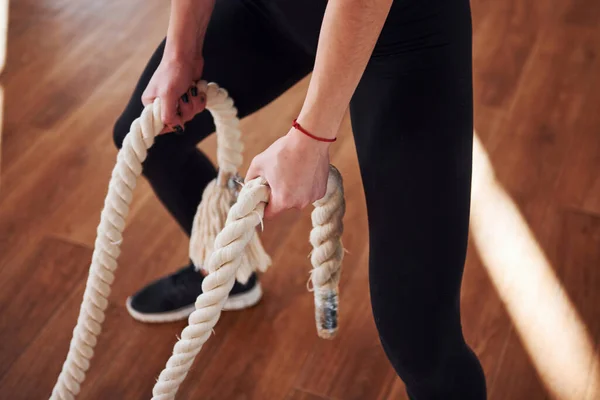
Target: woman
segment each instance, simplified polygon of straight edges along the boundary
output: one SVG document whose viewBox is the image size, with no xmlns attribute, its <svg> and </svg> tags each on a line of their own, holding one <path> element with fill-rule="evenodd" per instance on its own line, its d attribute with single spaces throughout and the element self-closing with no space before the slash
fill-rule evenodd
<svg viewBox="0 0 600 400">
<path fill-rule="evenodd" d="M 370 287 L 373 312 L 383 348 L 413 400 L 442 399 L 485 399 L 485 379 L 477 358 L 464 341 L 460 318 L 460 289 L 467 242 L 470 194 L 472 135 L 471 26 L 469 0 L 315 0 L 308 2 L 285 0 L 173 0 L 167 37 L 149 61 L 126 109 L 115 125 L 115 141 L 119 147 L 133 120 L 138 117 L 144 105 L 159 97 L 163 105 L 162 118 L 170 134 L 158 136 L 142 171 L 163 203 L 188 234 L 205 185 L 217 175 L 214 166 L 195 146 L 215 129 L 208 114 L 194 115 L 204 107 L 205 98 L 192 83 L 200 79 L 217 82 L 229 91 L 242 117 L 255 112 L 312 72 L 308 92 L 297 122 L 317 140 L 293 128 L 253 160 L 246 178 L 265 176 L 273 192 L 265 213 L 268 218 L 290 208 L 302 208 L 321 197 L 325 190 L 329 160 L 328 150 L 349 105 L 367 205 L 370 234 Z M 191 312 L 195 298 L 201 293 L 202 276 L 191 265 L 144 288 L 128 301 L 128 308 L 136 319 L 155 322 L 183 319 Z M 226 307 L 233 310 L 249 306 L 260 300 L 260 287 L 254 275 L 246 285 L 235 284 Z"/>
</svg>

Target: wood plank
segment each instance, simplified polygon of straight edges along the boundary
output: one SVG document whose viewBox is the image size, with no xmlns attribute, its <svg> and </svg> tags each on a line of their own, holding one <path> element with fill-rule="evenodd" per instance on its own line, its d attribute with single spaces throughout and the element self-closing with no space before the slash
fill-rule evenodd
<svg viewBox="0 0 600 400">
<path fill-rule="evenodd" d="M 502 399 L 528 397 L 543 398 L 547 396 L 544 386 L 536 373 L 537 368 L 549 389 L 556 392 L 556 396 L 571 393 L 573 399 L 581 398 L 585 383 L 580 377 L 587 373 L 586 368 L 579 372 L 575 366 L 589 361 L 589 354 L 582 354 L 589 346 L 580 326 L 575 323 L 575 315 L 561 289 L 560 281 L 555 278 L 553 267 L 560 265 L 560 249 L 563 242 L 560 210 L 535 197 L 517 202 L 520 208 L 510 207 L 500 198 L 499 189 L 491 184 L 483 191 L 480 186 L 473 203 L 473 222 L 479 226 L 474 232 L 482 253 L 486 261 L 486 266 L 503 300 L 508 306 L 517 328 L 512 332 L 504 353 L 498 357 L 496 367 L 499 372 L 492 380 L 493 385 L 489 385 L 489 397 Z M 515 338 L 517 331 L 523 339 L 525 347 Z M 495 225 L 495 239 L 489 227 Z M 487 234 L 481 230 L 484 225 L 488 226 Z M 507 236 L 509 226 L 514 237 Z M 554 348 L 553 353 L 548 353 L 545 348 Z M 520 220 L 520 212 L 524 215 L 526 221 Z M 508 259 L 513 259 L 512 266 L 506 263 Z M 494 243 L 494 249 L 485 243 Z M 531 318 L 523 318 L 526 313 Z M 562 330 L 562 334 L 552 332 Z M 492 189 L 498 193 L 493 196 Z M 534 231 L 532 237 L 528 230 Z M 521 225 L 525 221 L 529 226 Z"/>
<path fill-rule="evenodd" d="M 597 45 L 597 39 L 589 30 L 578 27 L 565 27 L 558 32 L 548 33 L 538 39 L 535 50 L 525 68 L 519 88 L 505 118 L 498 130 L 495 146 L 490 149 L 492 162 L 501 181 L 516 201 L 552 265 L 556 265 L 558 259 L 557 244 L 560 240 L 554 233 L 560 230 L 558 213 L 548 206 L 555 193 L 554 189 L 561 176 L 563 164 L 572 156 L 568 150 L 573 138 L 567 134 L 583 113 L 583 107 L 589 88 L 586 80 L 592 77 L 594 69 L 593 57 L 587 56 Z M 503 347 L 496 341 L 492 341 L 497 359 L 491 372 L 484 357 L 482 361 L 486 369 L 490 398 L 545 398 L 547 394 L 522 346 L 514 340 L 516 330 L 512 332 L 503 354 L 499 352 Z M 463 299 L 471 286 L 466 273 Z M 483 313 L 489 316 L 491 311 L 487 310 Z M 507 322 L 499 325 L 505 329 Z M 474 320 L 467 317 L 468 324 Z"/>
<path fill-rule="evenodd" d="M 492 391 L 487 395 L 490 400 L 503 400 L 509 398 L 525 398 L 533 400 L 550 400 L 551 398 L 532 365 L 531 361 L 522 345 L 513 333 L 507 342 L 504 360 L 499 371 L 499 376 L 496 377 L 495 384 Z"/>
<path fill-rule="evenodd" d="M 502 167 L 497 169 L 498 178 L 512 195 L 524 199 L 534 196 L 545 198 L 552 195 L 560 174 L 562 166 L 568 156 L 567 150 L 574 139 L 570 134 L 571 126 L 582 116 L 582 109 L 589 86 L 582 77 L 590 77 L 594 70 L 594 64 L 584 54 L 598 42 L 591 37 L 590 30 L 566 27 L 559 32 L 548 33 L 541 38 L 534 55 L 523 78 L 523 83 L 510 113 L 499 134 L 504 139 L 490 154 L 493 164 Z M 537 157 L 530 157 L 535 153 Z"/>
<path fill-rule="evenodd" d="M 600 218 L 568 210 L 557 212 L 551 209 L 546 217 L 556 219 L 550 224 L 558 233 L 554 241 L 554 246 L 559 249 L 553 263 L 559 280 L 567 295 L 568 306 L 573 308 L 574 316 L 565 321 L 568 325 L 554 327 L 555 333 L 548 332 L 548 337 L 542 339 L 546 341 L 553 336 L 556 356 L 546 359 L 547 370 L 565 371 L 564 377 L 577 380 L 563 382 L 563 384 L 576 384 L 580 381 L 588 382 L 588 397 L 595 398 L 600 396 L 600 375 L 593 368 L 593 363 L 598 360 L 597 348 L 600 332 L 600 312 L 596 306 L 600 300 L 597 289 L 600 285 L 600 275 L 597 266 L 600 261 Z M 535 354 L 528 356 L 515 330 L 511 335 L 498 379 L 502 392 L 495 392 L 491 398 L 519 398 L 527 393 L 535 394 L 535 398 L 562 398 L 552 394 L 547 394 L 543 384 L 545 377 L 539 376 L 534 367 L 535 361 L 529 358 L 539 356 Z M 584 340 L 592 340 L 591 350 L 596 350 L 596 354 L 584 354 L 572 353 L 566 358 L 560 349 L 565 347 L 566 341 L 578 340 L 576 348 L 579 352 L 586 348 L 578 343 L 583 340 L 577 333 L 578 324 L 582 324 Z M 577 386 L 578 392 L 572 392 L 572 399 L 584 398 L 585 385 Z M 580 364 L 585 360 L 594 360 L 589 364 Z M 548 315 L 549 319 L 554 320 L 556 316 Z M 540 285 L 548 282 L 539 282 Z"/>
<path fill-rule="evenodd" d="M 329 399 L 309 393 L 302 391 L 294 389 L 294 390 L 290 391 L 289 395 L 286 398 L 286 400 L 329 400 Z"/>
<path fill-rule="evenodd" d="M 157 46 L 164 30 L 158 22 L 163 20 L 169 4 L 163 4 L 163 9 L 158 9 L 150 4 L 146 7 L 139 7 L 140 2 L 129 2 L 124 7 L 118 2 L 101 3 L 87 1 L 76 7 L 65 7 L 53 18 L 34 21 L 30 29 L 26 30 L 21 37 L 9 38 L 7 69 L 5 75 L 7 97 L 20 98 L 20 102 L 7 102 L 7 118 L 4 128 L 4 150 L 7 161 L 11 164 L 26 151 L 37 138 L 43 137 L 44 131 L 66 116 L 101 85 L 125 59 L 135 60 L 130 54 L 138 47 Z M 146 21 L 149 17 L 156 21 L 156 30 L 148 29 Z M 29 84 L 32 76 L 39 77 L 34 84 Z M 29 52 L 22 54 L 22 48 L 27 48 Z M 100 57 L 105 62 L 97 62 Z M 136 62 L 144 63 L 141 58 Z M 111 18 L 104 17 L 112 14 Z"/>
<path fill-rule="evenodd" d="M 11 5 L 7 66 L 2 80 L 6 98 L 0 183 L 0 282 L 0 342 L 0 397 L 14 399 L 47 398 L 60 369 L 80 304 L 99 213 L 116 152 L 110 136 L 112 124 L 126 102 L 144 64 L 165 31 L 169 4 L 158 0 L 83 2 L 22 0 Z M 600 374 L 598 292 L 600 189 L 600 147 L 598 105 L 600 93 L 598 66 L 600 6 L 589 0 L 522 2 L 473 0 L 475 125 L 500 179 L 518 206 L 586 328 L 596 352 L 581 374 L 587 374 L 588 388 L 580 388 L 589 400 L 599 397 L 594 380 Z M 266 298 L 252 310 L 224 313 L 212 337 L 204 348 L 179 393 L 180 398 L 324 400 L 343 399 L 407 399 L 403 383 L 395 375 L 380 347 L 368 304 L 367 266 L 368 238 L 364 199 L 347 118 L 331 159 L 345 177 L 348 202 L 344 243 L 351 253 L 346 256 L 342 278 L 340 336 L 330 343 L 316 338 L 311 294 L 307 292 L 309 211 L 288 214 L 267 223 L 262 238 L 274 261 L 273 268 L 262 279 Z M 187 239 L 153 195 L 147 183 L 141 179 L 128 222 L 119 269 L 110 299 L 105 328 L 80 398 L 88 399 L 147 398 L 184 324 L 144 325 L 131 320 L 124 307 L 125 298 L 145 284 L 187 263 Z M 545 399 L 550 397 L 490 279 L 488 267 L 470 243 L 461 297 L 464 334 L 484 365 L 490 399 Z M 247 147 L 244 171 L 251 158 L 288 130 L 303 101 L 309 80 L 303 80 L 277 101 L 242 122 Z M 209 138 L 200 146 L 214 155 L 215 138 Z"/>
<path fill-rule="evenodd" d="M 94 95 L 78 111 L 49 131 L 29 148 L 27 153 L 22 155 L 3 172 L 0 200 L 5 207 L 0 211 L 0 247 L 5 249 L 0 260 L 1 265 L 14 265 L 25 256 L 27 249 L 39 234 L 51 233 L 66 237 L 71 240 L 91 245 L 95 237 L 95 229 L 99 221 L 99 216 L 116 153 L 112 141 L 110 130 L 106 129 L 106 121 L 114 121 L 120 107 L 111 100 L 111 93 L 117 92 L 114 88 L 122 79 L 134 77 L 126 62 L 122 70 L 117 70 L 106 86 Z M 136 192 L 130 216 L 134 214 L 139 196 Z M 123 97 L 128 89 L 121 86 L 120 92 Z M 69 140 L 64 140 L 64 132 L 68 132 Z M 40 168 L 40 160 L 44 161 L 44 167 Z"/>
<path fill-rule="evenodd" d="M 591 399 L 600 397 L 600 371 L 597 366 L 600 359 L 599 347 L 600 343 L 600 310 L 598 306 L 600 302 L 600 271 L 598 267 L 600 263 L 600 217 L 576 211 L 566 211 L 562 220 L 560 260 L 557 270 L 557 275 L 564 287 L 573 306 L 576 310 L 581 322 L 585 327 L 594 347 L 593 364 L 588 366 L 584 365 L 577 365 L 582 375 L 588 374 L 588 387 L 586 397 Z"/>
<path fill-rule="evenodd" d="M 463 332 L 466 340 L 478 357 L 485 373 L 488 393 L 492 393 L 495 386 L 495 379 L 500 369 L 500 361 L 504 356 L 506 344 L 511 328 L 511 320 L 489 277 L 486 267 L 478 256 L 474 243 L 471 240 L 469 244 L 461 294 L 461 308 Z"/>
<path fill-rule="evenodd" d="M 572 188 L 583 188 L 584 179 L 589 176 L 580 166 L 568 176 L 562 168 L 579 162 L 569 147 L 580 149 L 591 146 L 584 154 L 591 154 L 598 141 L 590 138 L 582 142 L 576 138 L 582 130 L 575 128 L 590 111 L 586 111 L 587 97 L 590 92 L 590 82 L 595 82 L 595 59 L 591 55 L 598 46 L 597 35 L 592 34 L 590 30 L 577 27 L 564 27 L 537 39 L 538 43 L 526 66 L 518 89 L 514 94 L 514 99 L 503 120 L 495 135 L 489 140 L 491 157 L 501 181 L 515 198 L 552 265 L 556 265 L 559 260 L 558 245 L 561 238 L 552 232 L 562 232 L 559 215 L 555 208 L 547 208 L 556 192 L 559 196 L 577 193 L 570 190 L 554 190 L 559 180 L 571 182 Z M 492 295 L 480 300 L 488 307 L 480 309 L 480 318 L 474 317 L 477 313 L 465 315 L 465 333 L 482 331 L 470 329 L 469 325 L 482 319 L 499 317 L 495 325 L 505 332 L 500 336 L 510 335 L 504 346 L 498 338 L 489 337 L 492 357 L 488 359 L 482 349 L 486 347 L 486 342 L 475 337 L 475 350 L 480 356 L 487 374 L 489 398 L 547 398 L 547 393 L 530 360 L 516 337 L 516 331 L 508 329 L 509 321 L 504 310 L 489 306 L 495 302 Z M 463 288 L 463 309 L 467 297 L 477 298 L 476 284 L 470 280 L 468 262 Z M 595 131 L 591 126 L 585 133 Z M 587 157 L 588 164 L 593 158 Z M 485 284 L 478 292 L 485 289 Z"/>
<path fill-rule="evenodd" d="M 488 216 L 487 224 L 496 223 L 498 239 L 494 239 L 497 247 L 505 247 L 504 253 L 521 255 L 529 262 L 514 261 L 523 269 L 519 277 L 516 270 L 509 268 L 503 272 L 499 272 L 491 257 L 487 266 L 493 278 L 499 286 L 503 301 L 511 305 L 513 311 L 518 294 L 523 297 L 523 308 L 533 311 L 531 301 L 539 302 L 539 312 L 547 316 L 547 320 L 534 315 L 529 321 L 523 319 L 522 315 L 516 320 L 517 328 L 511 335 L 504 357 L 498 360 L 500 371 L 497 381 L 490 389 L 490 398 L 505 398 L 509 392 L 511 398 L 517 398 L 528 393 L 539 393 L 542 399 L 545 394 L 542 384 L 535 371 L 534 366 L 543 374 L 544 381 L 555 390 L 559 390 L 562 385 L 571 385 L 561 391 L 572 393 L 573 398 L 580 398 L 583 382 L 572 380 L 573 376 L 580 375 L 574 366 L 566 366 L 570 359 L 575 365 L 589 359 L 589 355 L 580 355 L 581 350 L 586 348 L 586 340 L 578 331 L 580 326 L 570 323 L 574 315 L 562 291 L 560 281 L 553 277 L 555 272 L 561 266 L 561 253 L 564 243 L 565 230 L 562 223 L 562 210 L 551 204 L 551 200 L 534 197 L 516 201 L 520 208 L 513 211 L 522 213 L 534 235 L 531 242 L 525 227 L 516 226 L 513 222 L 514 234 L 519 240 L 504 237 L 507 231 L 502 221 L 512 216 L 507 216 L 503 206 L 490 204 L 499 220 L 494 222 L 494 215 Z M 550 357 L 542 355 L 540 347 L 531 340 L 549 347 L 555 346 L 556 359 L 561 361 L 551 364 Z M 552 321 L 560 321 L 562 334 L 549 334 L 554 328 L 550 325 Z M 517 332 L 523 337 L 526 347 L 522 347 L 515 337 Z M 566 349 L 573 350 L 572 355 L 567 355 L 557 349 Z M 537 245 L 543 250 L 542 258 L 533 255 L 538 252 Z M 481 205 L 474 201 L 472 209 L 481 209 Z M 498 201 L 487 197 L 480 200 L 484 202 Z M 537 332 L 537 337 L 533 338 L 530 332 Z M 529 350 L 530 360 L 525 352 L 525 348 Z M 552 309 L 547 308 L 547 304 L 554 304 Z M 560 373 L 564 368 L 570 372 Z M 560 381 L 555 378 L 562 375 Z"/>
<path fill-rule="evenodd" d="M 31 24 L 31 29 L 26 29 L 23 36 L 9 37 L 9 59 L 5 75 L 6 97 L 20 100 L 8 102 L 3 134 L 3 165 L 0 198 L 4 206 L 0 218 L 0 247 L 3 251 L 0 263 L 6 268 L 20 263 L 41 234 L 49 232 L 61 234 L 62 222 L 72 217 L 79 218 L 71 224 L 87 233 L 88 244 L 92 241 L 115 152 L 112 148 L 108 121 L 114 121 L 121 107 L 111 95 L 120 93 L 114 89 L 119 88 L 123 104 L 130 89 L 119 83 L 127 79 L 132 87 L 135 80 L 131 64 L 143 65 L 145 59 L 139 55 L 152 52 L 152 40 L 140 42 L 136 35 L 143 34 L 157 43 L 162 33 L 156 31 L 138 28 L 147 21 L 143 18 L 152 18 L 158 23 L 162 12 L 149 4 L 139 9 L 139 4 L 130 3 L 116 11 L 119 2 L 104 3 L 84 4 L 73 7 L 53 6 L 20 2 L 18 6 L 11 8 L 11 36 L 15 27 Z M 61 98 L 75 96 L 79 115 L 72 106 L 62 107 L 59 115 L 52 111 Z M 131 33 L 130 40 L 109 40 L 107 35 L 125 35 Z M 91 190 L 83 182 L 100 182 Z M 102 16 L 108 13 L 118 15 L 108 20 Z M 40 77 L 35 84 L 30 84 L 32 76 Z M 92 144 L 103 137 L 102 145 Z M 75 234 L 70 239 L 83 242 Z M 103 91 L 100 96 L 91 96 L 99 90 Z M 90 18 L 104 21 L 95 24 Z M 66 226 L 67 232 L 74 228 Z M 122 68 L 114 68 L 115 63 Z M 73 37 L 80 41 L 72 42 Z M 94 46 L 96 40 L 101 44 Z"/>
<path fill-rule="evenodd" d="M 392 400 L 409 400 L 408 395 L 404 384 L 401 379 L 395 378 L 392 383 L 389 393 L 381 399 Z"/>
<path fill-rule="evenodd" d="M 41 240 L 24 263 L 7 278 L 6 271 L 0 271 L 3 276 L 2 283 L 3 289 L 0 293 L 0 302 L 2 309 L 0 317 L 0 377 L 10 370 L 13 363 L 21 354 L 29 349 L 31 343 L 63 304 L 68 296 L 77 285 L 84 281 L 85 275 L 88 268 L 92 252 L 89 248 L 72 244 L 56 238 L 48 237 Z"/>
<path fill-rule="evenodd" d="M 147 282 L 146 276 L 156 277 L 162 275 L 186 258 L 187 246 L 184 236 L 173 223 L 165 225 L 169 218 L 164 210 L 155 202 L 150 202 L 141 209 L 140 218 L 128 227 L 129 240 L 124 241 L 123 256 L 119 260 L 121 267 L 117 272 L 103 329 L 81 396 L 83 398 L 101 399 L 106 398 L 149 398 L 154 381 L 170 354 L 176 337 L 185 326 L 184 322 L 162 325 L 144 325 L 133 320 L 127 313 L 124 306 L 126 297 Z M 17 393 L 24 398 L 34 398 L 50 392 L 66 355 L 69 342 L 83 293 L 85 279 L 70 296 L 68 301 L 26 351 L 0 384 L 0 393 Z M 38 368 L 28 369 L 24 367 L 37 358 L 51 360 Z M 24 382 L 34 378 L 39 380 L 37 387 L 23 388 Z M 211 340 L 212 349 L 217 349 L 219 340 Z M 210 351 L 202 353 L 207 363 L 210 358 Z M 57 344 L 51 350 L 47 349 L 48 342 Z M 112 368 L 102 368 L 110 364 Z"/>
<path fill-rule="evenodd" d="M 483 10 L 480 16 L 478 6 L 473 5 L 473 13 L 476 23 L 474 27 L 473 49 L 474 57 L 474 82 L 485 82 L 484 86 L 475 84 L 474 103 L 488 106 L 505 107 L 510 105 L 511 98 L 518 87 L 524 67 L 531 53 L 541 25 L 542 17 L 535 3 L 528 3 L 508 1 L 505 6 L 498 6 L 487 12 Z"/>
<path fill-rule="evenodd" d="M 592 1 L 592 2 L 584 0 L 572 0 L 563 3 L 564 11 L 562 14 L 563 21 L 567 23 L 579 26 L 588 26 L 593 28 L 597 28 L 600 21 L 600 3 Z"/>
<path fill-rule="evenodd" d="M 596 72 L 600 66 L 600 61 L 595 54 L 600 42 L 596 35 L 595 39 L 586 47 L 581 56 L 590 60 L 593 64 L 592 72 L 583 77 L 588 88 L 578 117 L 569 130 L 569 134 L 573 137 L 568 150 L 569 156 L 565 162 L 561 172 L 561 176 L 556 188 L 556 197 L 561 204 L 584 211 L 600 215 L 600 177 L 597 172 L 600 168 L 600 142 L 598 138 L 598 127 L 600 123 L 600 117 L 594 105 L 600 101 L 600 77 Z"/>
<path fill-rule="evenodd" d="M 594 58 L 588 55 L 598 46 L 598 38 L 589 29 L 572 26 L 563 26 L 560 30 L 548 31 L 541 37 L 523 75 L 521 85 L 505 122 L 499 130 L 498 136 L 502 138 L 491 154 L 492 163 L 497 167 L 498 177 L 520 208 L 552 266 L 557 266 L 560 238 L 553 232 L 561 232 L 560 214 L 555 207 L 549 207 L 555 195 L 555 189 L 564 175 L 563 165 L 569 165 L 568 160 L 574 160 L 569 149 L 576 140 L 576 136 L 568 134 L 585 114 L 584 105 L 590 89 L 589 83 L 595 73 Z M 516 331 L 512 331 L 503 358 L 499 361 L 498 374 L 491 383 L 490 398 L 546 398 L 548 394 L 517 337 Z M 578 179 L 584 178 L 585 174 L 579 174 Z"/>
<path fill-rule="evenodd" d="M 68 346 L 72 333 L 72 328 L 76 320 L 85 285 L 83 281 L 71 294 L 63 306 L 49 322 L 44 330 L 36 338 L 0 382 L 0 392 L 8 398 L 15 399 L 47 398 L 50 394 L 59 373 L 68 350 Z M 134 341 L 129 338 L 139 336 L 135 324 L 131 319 L 121 318 L 124 309 L 110 304 L 106 312 L 107 323 L 95 353 L 93 364 L 81 393 L 81 398 L 101 399 L 106 398 L 140 398 L 138 389 L 139 385 L 151 387 L 152 377 L 147 375 L 149 371 L 141 365 L 136 366 L 135 359 L 125 359 L 121 357 L 122 352 L 126 353 L 129 346 L 137 346 L 141 341 Z M 87 391 L 93 386 L 95 374 L 102 373 L 102 367 L 115 364 L 133 365 L 129 371 L 135 371 L 135 377 L 126 375 L 122 378 L 129 379 L 124 385 L 120 378 L 113 381 L 129 389 L 121 391 L 113 388 L 91 394 Z M 162 336 L 147 336 L 143 344 L 152 348 L 153 341 Z M 110 323 L 121 319 L 128 323 L 120 326 Z M 127 397 L 121 397 L 120 393 L 126 393 Z M 147 352 L 162 355 L 159 352 Z M 36 385 L 30 385 L 33 380 Z M 132 392 L 135 396 L 129 397 Z M 106 348 L 109 343 L 110 348 Z"/>
</svg>

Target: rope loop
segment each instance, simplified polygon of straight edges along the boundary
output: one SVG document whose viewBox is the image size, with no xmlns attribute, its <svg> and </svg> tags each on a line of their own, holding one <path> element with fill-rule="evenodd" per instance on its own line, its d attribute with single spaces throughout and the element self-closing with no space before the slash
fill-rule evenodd
<svg viewBox="0 0 600 400">
<path fill-rule="evenodd" d="M 145 107 L 140 117 L 133 122 L 120 150 L 111 177 L 99 224 L 87 282 L 79 314 L 67 356 L 50 398 L 54 400 L 75 399 L 85 378 L 105 317 L 105 312 L 118 264 L 122 236 L 137 180 L 142 171 L 142 164 L 155 138 L 163 129 L 160 100 L 156 99 L 153 103 Z M 260 177 L 244 184 L 228 213 L 223 227 L 214 240 L 214 248 L 205 266 L 209 273 L 202 283 L 203 292 L 195 302 L 195 310 L 188 319 L 189 324 L 183 331 L 153 390 L 153 399 L 172 399 L 186 376 L 196 356 L 213 331 L 243 261 L 255 259 L 267 264 L 271 262 L 266 255 L 246 254 L 248 247 L 254 253 L 263 248 L 257 244 L 256 227 L 262 223 L 265 205 L 269 198 L 269 188 L 265 179 Z M 341 221 L 345 210 L 341 175 L 331 166 L 326 196 L 314 203 L 315 209 L 312 214 L 313 228 L 310 238 L 313 248 L 311 258 L 318 333 L 321 337 L 332 338 L 337 329 L 338 288 L 343 250 L 341 239 L 343 225 Z M 220 171 L 235 176 L 242 161 L 241 153 L 243 149 L 236 110 L 226 91 L 213 83 L 199 82 L 198 89 L 207 94 L 207 109 L 214 118 L 218 143 L 218 159 Z"/>
</svg>

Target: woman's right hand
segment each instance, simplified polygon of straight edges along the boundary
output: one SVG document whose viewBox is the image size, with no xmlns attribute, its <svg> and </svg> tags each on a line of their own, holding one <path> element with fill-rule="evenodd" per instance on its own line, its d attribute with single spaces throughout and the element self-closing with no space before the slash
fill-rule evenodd
<svg viewBox="0 0 600 400">
<path fill-rule="evenodd" d="M 199 92 L 196 83 L 201 77 L 203 66 L 203 58 L 187 58 L 169 57 L 166 53 L 142 95 L 142 102 L 145 106 L 151 103 L 158 97 L 161 101 L 161 117 L 165 127 L 161 133 L 173 132 L 182 133 L 184 124 L 205 108 L 206 100 L 206 95 Z"/>
</svg>

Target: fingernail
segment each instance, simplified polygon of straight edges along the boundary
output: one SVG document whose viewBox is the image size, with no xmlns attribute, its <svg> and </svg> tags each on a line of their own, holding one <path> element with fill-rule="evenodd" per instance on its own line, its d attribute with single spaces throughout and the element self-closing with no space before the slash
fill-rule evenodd
<svg viewBox="0 0 600 400">
<path fill-rule="evenodd" d="M 184 93 L 181 97 L 182 101 L 185 103 L 189 103 L 189 99 L 187 93 L 185 95 Z"/>
<path fill-rule="evenodd" d="M 201 93 L 200 95 L 200 99 L 201 103 L 205 103 L 206 101 L 206 97 L 204 93 Z"/>
<path fill-rule="evenodd" d="M 195 86 L 190 89 L 190 91 L 191 95 L 195 97 L 198 95 L 198 91 L 196 87 Z"/>
<path fill-rule="evenodd" d="M 175 133 L 178 134 L 183 134 L 184 130 L 180 125 L 176 125 L 178 126 L 175 126 Z"/>
</svg>

